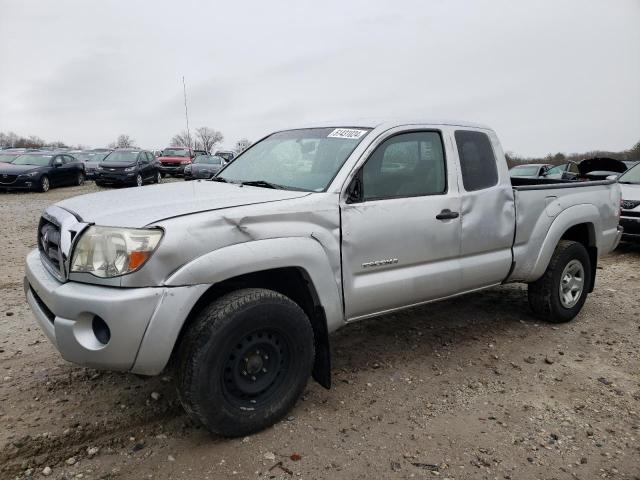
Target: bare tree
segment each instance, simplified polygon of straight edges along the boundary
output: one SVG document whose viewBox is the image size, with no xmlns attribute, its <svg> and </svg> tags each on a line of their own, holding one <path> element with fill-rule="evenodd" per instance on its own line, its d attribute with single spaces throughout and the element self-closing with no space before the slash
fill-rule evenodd
<svg viewBox="0 0 640 480">
<path fill-rule="evenodd" d="M 170 142 L 171 146 L 176 147 L 180 147 L 191 148 L 191 140 L 189 135 L 187 131 L 183 131 L 173 136 Z"/>
<path fill-rule="evenodd" d="M 196 130 L 196 136 L 197 140 L 196 144 L 208 152 L 211 152 L 216 145 L 220 143 L 224 140 L 224 136 L 221 132 L 211 128 L 207 127 L 201 127 Z"/>
<path fill-rule="evenodd" d="M 249 139 L 245 138 L 241 138 L 241 139 L 237 141 L 234 147 L 234 151 L 238 154 L 242 153 L 245 150 L 250 147 L 252 143 Z"/>
<path fill-rule="evenodd" d="M 115 142 L 111 142 L 108 146 L 110 148 L 131 148 L 135 147 L 135 140 L 128 135 L 124 134 L 120 134 L 117 138 Z"/>
</svg>

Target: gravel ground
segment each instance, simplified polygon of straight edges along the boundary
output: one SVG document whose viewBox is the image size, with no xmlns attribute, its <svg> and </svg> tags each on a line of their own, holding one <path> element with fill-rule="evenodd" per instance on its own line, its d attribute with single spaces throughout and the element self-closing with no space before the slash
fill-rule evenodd
<svg viewBox="0 0 640 480">
<path fill-rule="evenodd" d="M 596 288 L 578 318 L 564 326 L 539 323 L 530 315 L 523 286 L 511 285 L 345 327 L 332 336 L 334 386 L 329 392 L 312 382 L 288 418 L 262 433 L 234 441 L 213 437 L 187 419 L 176 398 L 172 373 L 146 379 L 123 373 L 101 372 L 65 363 L 39 330 L 26 304 L 22 290 L 23 260 L 36 243 L 36 228 L 41 210 L 55 201 L 99 189 L 90 183 L 82 187 L 56 189 L 47 193 L 0 194 L 0 212 L 3 223 L 0 280 L 0 478 L 106 479 L 123 478 L 358 478 L 549 479 L 640 478 L 639 274 L 640 247 L 626 244 L 601 261 Z"/>
</svg>

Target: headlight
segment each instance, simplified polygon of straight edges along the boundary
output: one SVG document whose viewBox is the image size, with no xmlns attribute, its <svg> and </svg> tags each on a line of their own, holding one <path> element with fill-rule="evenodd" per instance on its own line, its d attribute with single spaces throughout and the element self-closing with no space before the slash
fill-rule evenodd
<svg viewBox="0 0 640 480">
<path fill-rule="evenodd" d="M 184 165 L 185 164 L 190 164 L 191 162 L 191 160 L 182 160 L 180 163 Z"/>
<path fill-rule="evenodd" d="M 90 226 L 82 235 L 74 249 L 71 266 L 71 272 L 78 272 L 89 273 L 102 278 L 117 277 L 134 271 L 142 267 L 151 256 L 163 235 L 162 229 L 131 229 L 95 226 Z"/>
<path fill-rule="evenodd" d="M 128 167 L 123 170 L 126 172 L 131 172 L 135 171 L 136 167 L 134 166 L 130 167 Z"/>
<path fill-rule="evenodd" d="M 39 172 L 35 171 L 34 172 L 30 172 L 22 174 L 20 174 L 20 176 L 25 177 L 33 177 L 37 176 Z"/>
<path fill-rule="evenodd" d="M 192 166 L 191 165 L 187 165 L 184 170 L 186 172 L 190 172 L 192 168 Z"/>
</svg>

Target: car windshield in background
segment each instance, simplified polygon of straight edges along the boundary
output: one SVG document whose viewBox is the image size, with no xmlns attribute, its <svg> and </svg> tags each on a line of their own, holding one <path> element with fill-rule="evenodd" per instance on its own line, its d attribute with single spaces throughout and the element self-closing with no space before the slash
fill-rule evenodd
<svg viewBox="0 0 640 480">
<path fill-rule="evenodd" d="M 48 166 L 53 155 L 34 155 L 24 154 L 26 155 L 21 155 L 16 158 L 12 163 L 18 165 L 29 165 L 44 166 Z"/>
<path fill-rule="evenodd" d="M 0 163 L 6 163 L 11 162 L 17 158 L 17 155 L 13 154 L 0 154 Z"/>
<path fill-rule="evenodd" d="M 166 149 L 162 151 L 162 156 L 167 157 L 189 157 L 189 151 L 185 149 Z"/>
<path fill-rule="evenodd" d="M 196 164 L 209 164 L 220 165 L 222 162 L 222 158 L 217 156 L 205 155 L 199 155 L 194 159 L 193 163 Z"/>
<path fill-rule="evenodd" d="M 78 160 L 84 162 L 98 162 L 102 160 L 107 156 L 109 152 L 80 152 L 71 154 Z"/>
<path fill-rule="evenodd" d="M 562 174 L 565 170 L 565 166 L 567 165 L 559 165 L 547 170 L 547 174 L 549 175 L 556 174 Z"/>
<path fill-rule="evenodd" d="M 138 156 L 139 152 L 135 151 L 129 152 L 113 152 L 106 157 L 104 161 L 108 162 L 129 163 L 135 162 Z"/>
<path fill-rule="evenodd" d="M 538 175 L 539 167 L 526 167 L 522 166 L 524 167 L 515 167 L 510 171 L 510 175 L 513 176 L 534 176 Z"/>
<path fill-rule="evenodd" d="M 255 144 L 222 170 L 219 176 L 229 182 L 265 182 L 286 189 L 313 191 L 319 192 L 325 190 L 345 161 L 370 130 L 365 128 L 314 128 L 285 131 L 276 133 Z"/>
<path fill-rule="evenodd" d="M 640 184 L 640 166 L 636 165 L 622 174 L 618 179 L 619 183 L 626 184 Z"/>
</svg>

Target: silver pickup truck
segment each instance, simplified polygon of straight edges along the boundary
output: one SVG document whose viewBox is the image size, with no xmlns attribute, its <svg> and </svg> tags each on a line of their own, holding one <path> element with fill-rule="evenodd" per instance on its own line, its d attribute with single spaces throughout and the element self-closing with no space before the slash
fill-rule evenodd
<svg viewBox="0 0 640 480">
<path fill-rule="evenodd" d="M 620 187 L 613 181 L 566 183 L 550 180 L 510 180 L 504 155 L 495 133 L 487 127 L 457 122 L 346 123 L 279 131 L 254 144 L 210 181 L 183 182 L 99 193 L 68 199 L 45 209 L 38 228 L 38 249 L 27 255 L 25 293 L 38 323 L 66 360 L 91 367 L 157 375 L 170 363 L 176 367 L 179 396 L 187 412 L 213 432 L 228 436 L 245 435 L 273 424 L 293 406 L 311 375 L 324 387 L 330 387 L 330 333 L 348 323 L 510 282 L 527 282 L 529 303 L 536 316 L 552 322 L 565 322 L 577 316 L 594 284 L 598 257 L 613 250 L 619 241 Z"/>
</svg>

